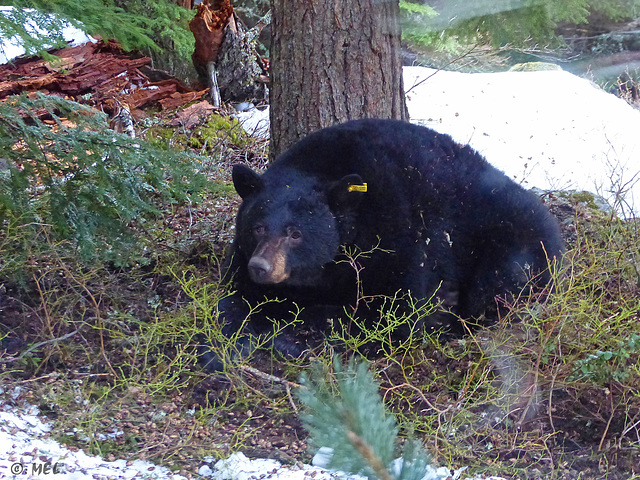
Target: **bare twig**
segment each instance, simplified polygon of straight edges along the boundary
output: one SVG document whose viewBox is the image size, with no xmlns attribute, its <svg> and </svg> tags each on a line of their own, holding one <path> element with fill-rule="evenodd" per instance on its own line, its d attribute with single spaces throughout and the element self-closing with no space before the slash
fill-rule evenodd
<svg viewBox="0 0 640 480">
<path fill-rule="evenodd" d="M 267 381 L 278 383 L 285 385 L 285 386 L 298 388 L 302 386 L 301 385 L 273 375 L 265 373 L 255 368 L 251 367 L 247 365 L 242 365 L 238 367 L 245 372 Z"/>
<path fill-rule="evenodd" d="M 247 365 L 241 365 L 239 368 L 243 371 L 261 379 L 272 382 L 277 383 L 284 385 L 288 398 L 290 404 L 295 412 L 298 412 L 298 409 L 293 399 L 291 392 L 291 387 L 298 388 L 307 388 L 301 385 L 273 375 L 265 373 Z"/>
<path fill-rule="evenodd" d="M 601 438 L 598 448 L 598 452 L 602 451 L 602 448 L 605 441 L 606 436 L 609 430 L 611 423 L 614 418 L 616 408 L 614 405 L 613 396 L 613 392 L 612 388 L 609 388 L 609 396 L 610 400 L 611 412 L 604 431 Z"/>
<path fill-rule="evenodd" d="M 440 71 L 446 68 L 457 61 L 462 59 L 471 54 L 476 47 L 475 44 L 471 49 L 462 55 L 452 60 L 441 68 L 436 69 L 436 71 L 422 80 L 412 85 L 409 89 L 405 91 L 405 95 L 409 93 L 416 87 L 428 80 Z"/>
<path fill-rule="evenodd" d="M 34 345 L 33 345 L 23 352 L 17 357 L 13 357 L 4 359 L 0 359 L 0 363 L 11 363 L 19 360 L 23 358 L 31 352 L 47 344 L 62 341 L 74 335 L 80 331 L 77 329 L 61 337 L 40 342 Z"/>
</svg>

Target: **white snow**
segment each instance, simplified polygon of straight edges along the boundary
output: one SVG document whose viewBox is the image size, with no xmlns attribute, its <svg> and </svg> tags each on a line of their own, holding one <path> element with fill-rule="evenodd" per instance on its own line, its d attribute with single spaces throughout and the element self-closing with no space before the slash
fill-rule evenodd
<svg viewBox="0 0 640 480">
<path fill-rule="evenodd" d="M 128 479 L 187 480 L 184 476 L 173 473 L 167 468 L 143 460 L 128 461 L 124 460 L 106 461 L 98 456 L 88 455 L 80 449 L 66 447 L 50 437 L 56 430 L 55 423 L 46 421 L 36 407 L 29 404 L 20 398 L 21 388 L 15 388 L 6 393 L 0 386 L 0 478 L 18 478 L 28 480 L 42 478 L 57 480 L 91 480 Z M 292 465 L 282 465 L 279 461 L 268 459 L 249 459 L 242 453 L 238 452 L 211 465 L 216 460 L 206 457 L 197 473 L 202 477 L 217 480 L 247 480 L 262 479 L 285 480 L 364 480 L 359 476 L 328 470 L 318 465 L 307 465 L 299 463 Z M 465 468 L 452 472 L 444 467 L 428 469 L 424 480 L 442 480 L 446 478 L 459 479 Z M 324 449 L 322 458 L 326 461 L 331 455 L 331 449 Z M 323 462 L 314 458 L 314 464 Z M 493 476 L 493 480 L 505 480 Z"/>
<path fill-rule="evenodd" d="M 258 478 L 284 480 L 306 480 L 310 478 L 317 480 L 366 480 L 366 476 L 352 475 L 337 471 L 330 471 L 316 464 L 315 456 L 312 465 L 297 464 L 293 465 L 282 465 L 275 460 L 263 459 L 250 460 L 243 453 L 235 453 L 228 458 L 217 462 L 214 466 L 215 470 L 212 475 L 213 480 L 250 480 Z M 464 469 L 454 472 L 444 467 L 437 468 L 428 467 L 423 480 L 444 480 L 448 479 L 457 480 Z M 400 474 L 401 462 L 396 461 L 394 475 Z"/>
<path fill-rule="evenodd" d="M 261 139 L 269 139 L 270 134 L 269 127 L 270 129 L 269 109 L 268 107 L 264 108 L 258 108 L 254 107 L 246 110 L 237 112 L 233 116 L 238 119 L 239 122 L 247 133 Z"/>
<path fill-rule="evenodd" d="M 50 437 L 55 428 L 54 424 L 43 420 L 38 409 L 21 401 L 15 401 L 19 395 L 19 389 L 15 389 L 9 393 L 10 400 L 0 398 L 0 478 L 16 478 L 25 479 L 41 478 L 65 480 L 101 479 L 114 478 L 160 478 L 168 480 L 186 480 L 185 477 L 172 473 L 169 469 L 141 460 L 129 462 L 125 460 L 107 461 L 97 456 L 87 455 L 81 450 L 68 448 Z"/>
<path fill-rule="evenodd" d="M 404 67 L 404 82 L 411 121 L 450 135 L 460 144 L 469 144 L 491 163 L 524 186 L 555 190 L 560 189 L 585 190 L 600 194 L 625 215 L 640 213 L 640 112 L 622 100 L 604 91 L 587 80 L 563 71 L 504 72 L 471 74 L 436 70 L 420 67 Z M 626 204 L 616 206 L 616 194 L 619 190 L 626 191 Z"/>
</svg>

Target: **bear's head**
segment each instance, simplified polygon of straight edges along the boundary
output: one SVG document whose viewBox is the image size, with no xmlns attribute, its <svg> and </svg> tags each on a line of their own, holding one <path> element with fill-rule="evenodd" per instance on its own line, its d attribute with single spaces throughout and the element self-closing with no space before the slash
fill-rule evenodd
<svg viewBox="0 0 640 480">
<path fill-rule="evenodd" d="M 359 175 L 348 175 L 336 181 L 327 182 L 292 169 L 276 171 L 269 171 L 261 176 L 245 165 L 234 165 L 232 174 L 234 186 L 243 201 L 239 209 L 236 224 L 236 245 L 241 255 L 241 261 L 245 261 L 249 276 L 254 283 L 272 285 L 311 286 L 317 284 L 322 277 L 325 266 L 336 259 L 343 241 L 344 219 L 352 216 L 362 197 L 361 193 L 353 190 L 350 186 L 363 183 Z"/>
</svg>

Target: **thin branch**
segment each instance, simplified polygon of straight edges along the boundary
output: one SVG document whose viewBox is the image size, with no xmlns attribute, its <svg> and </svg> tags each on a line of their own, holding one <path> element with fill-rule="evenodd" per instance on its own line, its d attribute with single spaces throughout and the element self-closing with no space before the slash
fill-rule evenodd
<svg viewBox="0 0 640 480">
<path fill-rule="evenodd" d="M 301 388 L 301 385 L 273 375 L 265 373 L 255 368 L 251 367 L 247 365 L 240 365 L 239 368 L 244 371 L 252 375 L 267 381 L 283 384 L 287 387 Z"/>
<path fill-rule="evenodd" d="M 19 355 L 18 357 L 14 357 L 3 359 L 0 358 L 0 363 L 11 363 L 19 360 L 23 358 L 31 352 L 47 344 L 61 341 L 69 338 L 79 332 L 79 328 L 61 337 L 40 342 L 30 347 Z"/>
<path fill-rule="evenodd" d="M 420 85 L 428 80 L 440 71 L 444 70 L 446 68 L 457 61 L 462 59 L 471 54 L 476 47 L 475 44 L 471 49 L 464 54 L 452 60 L 441 68 L 436 69 L 436 71 L 422 80 L 412 85 L 409 89 L 405 91 L 405 95 L 409 93 L 416 87 Z"/>
</svg>

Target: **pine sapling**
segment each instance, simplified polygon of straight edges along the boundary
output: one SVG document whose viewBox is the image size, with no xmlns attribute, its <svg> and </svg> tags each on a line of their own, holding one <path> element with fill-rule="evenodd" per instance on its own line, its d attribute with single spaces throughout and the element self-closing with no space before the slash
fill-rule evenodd
<svg viewBox="0 0 640 480">
<path fill-rule="evenodd" d="M 369 479 L 386 480 L 413 480 L 446 478 L 450 473 L 445 469 L 435 470 L 430 464 L 429 457 L 419 441 L 409 440 L 405 442 L 401 458 L 395 460 L 398 431 L 394 417 L 387 412 L 378 390 L 379 386 L 365 364 L 351 359 L 344 367 L 336 357 L 334 363 L 333 381 L 327 379 L 321 365 L 314 365 L 309 375 L 303 374 L 301 380 L 302 387 L 297 394 L 307 408 L 307 414 L 303 416 L 303 421 L 312 438 L 314 448 L 329 447 L 333 450 L 328 464 L 329 468 L 361 475 Z"/>
</svg>

